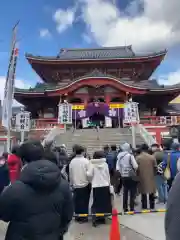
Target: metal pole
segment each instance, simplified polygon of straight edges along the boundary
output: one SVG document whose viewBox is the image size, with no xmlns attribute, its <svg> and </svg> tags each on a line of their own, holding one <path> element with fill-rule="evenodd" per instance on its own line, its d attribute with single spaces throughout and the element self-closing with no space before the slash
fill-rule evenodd
<svg viewBox="0 0 180 240">
<path fill-rule="evenodd" d="M 21 145 L 24 141 L 25 137 L 25 132 L 23 131 L 21 131 Z"/>
<path fill-rule="evenodd" d="M 131 124 L 132 130 L 131 128 L 132 136 L 132 147 L 135 148 L 136 148 L 136 129 L 134 124 Z"/>
<path fill-rule="evenodd" d="M 118 109 L 118 117 L 119 127 L 120 129 L 120 116 L 119 107 Z"/>
<path fill-rule="evenodd" d="M 75 108 L 74 112 L 75 110 L 75 131 L 77 127 L 77 123 L 76 120 L 77 122 L 76 110 Z"/>
<path fill-rule="evenodd" d="M 7 135 L 7 152 L 10 153 L 11 151 L 11 131 L 10 124 L 11 126 L 10 121 L 11 120 L 8 120 L 8 124 Z"/>
</svg>

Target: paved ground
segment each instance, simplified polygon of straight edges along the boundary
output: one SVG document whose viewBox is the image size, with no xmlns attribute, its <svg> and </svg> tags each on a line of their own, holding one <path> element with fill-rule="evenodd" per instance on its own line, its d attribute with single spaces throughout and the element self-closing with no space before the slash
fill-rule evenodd
<svg viewBox="0 0 180 240">
<path fill-rule="evenodd" d="M 164 231 L 164 213 L 153 213 L 151 214 L 146 214 L 130 216 L 120 216 L 119 221 L 121 225 L 121 240 L 165 240 Z M 92 227 L 91 221 L 86 224 L 80 224 L 73 222 L 70 227 L 69 231 L 64 240 L 109 240 L 110 221 L 109 219 L 106 225 L 102 225 L 96 228 Z M 6 224 L 0 222 L 0 240 L 3 240 L 6 227 Z M 121 211 L 121 199 L 118 197 L 115 202 L 115 204 L 119 211 Z M 157 205 L 157 208 L 164 208 L 164 205 Z M 140 205 L 135 209 L 140 210 Z"/>
<path fill-rule="evenodd" d="M 91 223 L 84 224 L 72 223 L 69 230 L 69 231 L 68 235 L 67 233 L 64 240 L 109 240 L 109 232 L 110 226 L 110 222 L 109 220 L 109 224 L 100 226 L 101 227 L 93 228 L 91 225 Z M 121 226 L 121 240 L 151 240 L 139 234 L 134 231 L 123 226 Z M 3 228 L 4 223 L 1 223 L 0 230 L 0 240 L 4 240 L 4 235 L 5 231 Z"/>
</svg>

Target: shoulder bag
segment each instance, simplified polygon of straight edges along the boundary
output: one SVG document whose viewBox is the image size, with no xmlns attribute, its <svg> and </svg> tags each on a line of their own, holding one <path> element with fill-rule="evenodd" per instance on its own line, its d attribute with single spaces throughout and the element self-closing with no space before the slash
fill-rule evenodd
<svg viewBox="0 0 180 240">
<path fill-rule="evenodd" d="M 168 153 L 167 160 L 167 165 L 164 172 L 164 176 L 166 180 L 169 180 L 171 177 L 170 165 L 170 161 L 171 153 Z"/>
<path fill-rule="evenodd" d="M 138 181 L 138 178 L 137 173 L 132 164 L 131 160 L 131 156 L 130 154 L 129 160 L 129 164 L 131 167 L 129 171 L 129 177 L 134 181 Z"/>
</svg>

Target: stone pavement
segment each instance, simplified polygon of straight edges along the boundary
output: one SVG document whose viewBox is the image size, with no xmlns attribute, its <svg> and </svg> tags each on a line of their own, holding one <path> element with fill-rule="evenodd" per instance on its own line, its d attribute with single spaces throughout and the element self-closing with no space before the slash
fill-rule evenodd
<svg viewBox="0 0 180 240">
<path fill-rule="evenodd" d="M 64 238 L 64 240 L 109 240 L 109 234 L 110 224 L 110 220 L 109 223 L 106 225 L 101 225 L 100 227 L 94 228 L 92 227 L 90 222 L 85 224 L 80 224 L 73 222 L 70 227 L 69 231 Z M 151 240 L 123 226 L 121 226 L 121 240 Z M 0 240 L 4 240 L 4 237 L 6 226 L 5 224 L 1 222 L 0 225 Z"/>
<path fill-rule="evenodd" d="M 165 240 L 164 229 L 164 213 L 151 213 L 149 214 L 145 214 L 129 216 L 119 216 L 119 220 L 121 225 L 121 232 L 122 240 Z M 69 229 L 69 231 L 66 235 L 64 240 L 109 240 L 109 235 L 110 225 L 111 221 L 109 219 L 107 225 L 102 225 L 96 228 L 93 228 L 90 221 L 86 224 L 80 224 L 73 222 L 72 223 Z M 6 224 L 0 221 L 0 240 L 4 240 L 4 235 L 6 228 Z M 117 197 L 115 203 L 116 206 L 119 212 L 122 210 L 121 203 L 122 202 L 120 197 Z M 162 208 L 166 207 L 163 205 L 157 205 L 157 209 Z M 135 209 L 140 211 L 140 205 Z"/>
<path fill-rule="evenodd" d="M 133 215 L 119 216 L 119 220 L 120 224 L 124 225 L 124 226 L 129 228 L 145 236 L 150 239 L 155 240 L 163 240 L 165 239 L 164 228 L 164 218 L 165 214 L 163 213 L 150 213 L 146 214 L 141 214 Z M 122 208 L 121 204 L 117 204 L 121 202 L 122 204 L 122 199 L 118 197 L 116 200 L 115 207 L 116 205 L 119 212 L 120 210 L 121 212 Z M 165 209 L 166 206 L 163 204 L 156 204 L 156 209 Z M 140 199 L 138 199 L 138 205 L 136 208 L 137 212 L 141 210 Z"/>
</svg>

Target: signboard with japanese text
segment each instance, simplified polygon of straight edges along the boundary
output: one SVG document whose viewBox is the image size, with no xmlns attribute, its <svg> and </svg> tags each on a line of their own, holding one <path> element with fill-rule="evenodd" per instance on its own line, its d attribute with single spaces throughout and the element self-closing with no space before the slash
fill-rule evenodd
<svg viewBox="0 0 180 240">
<path fill-rule="evenodd" d="M 134 102 L 128 102 L 125 104 L 124 113 L 124 123 L 138 123 L 139 121 L 139 116 L 138 103 Z"/>
<path fill-rule="evenodd" d="M 29 132 L 30 130 L 30 112 L 29 112 L 24 111 L 20 112 L 16 115 L 16 131 L 20 132 L 24 131 L 25 132 Z"/>
<path fill-rule="evenodd" d="M 75 110 L 84 110 L 85 108 L 85 106 L 83 105 L 72 105 L 72 109 Z"/>
<path fill-rule="evenodd" d="M 124 108 L 125 106 L 125 104 L 124 103 L 114 104 L 110 103 L 112 104 L 109 104 L 109 108 L 111 109 L 116 108 Z"/>
<path fill-rule="evenodd" d="M 59 104 L 58 119 L 58 123 L 63 124 L 72 124 L 72 105 L 67 103 L 63 103 L 65 104 Z"/>
</svg>

